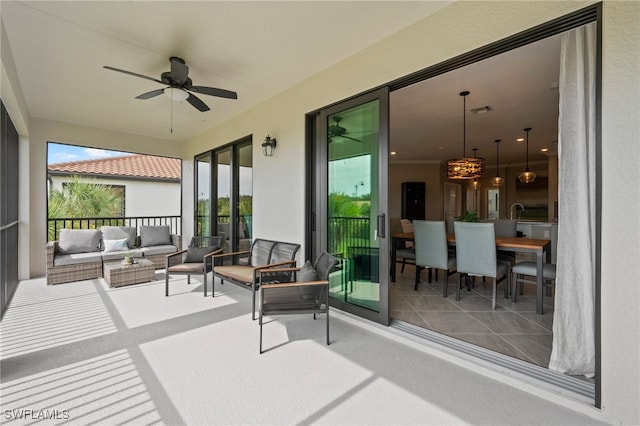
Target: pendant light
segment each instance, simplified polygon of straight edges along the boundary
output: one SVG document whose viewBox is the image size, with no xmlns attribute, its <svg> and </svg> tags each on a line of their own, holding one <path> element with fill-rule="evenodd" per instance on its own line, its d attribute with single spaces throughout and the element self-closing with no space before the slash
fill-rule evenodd
<svg viewBox="0 0 640 426">
<path fill-rule="evenodd" d="M 463 97 L 463 155 L 461 159 L 452 159 L 447 162 L 447 177 L 450 179 L 475 179 L 483 176 L 484 172 L 484 159 L 480 158 L 466 158 L 466 96 L 471 93 L 468 91 L 462 91 L 459 95 Z"/>
<path fill-rule="evenodd" d="M 499 143 L 502 141 L 500 139 L 496 140 L 495 139 L 496 147 L 496 176 L 491 179 L 491 185 L 495 187 L 499 187 L 503 185 L 504 181 L 502 177 L 500 177 L 499 172 Z"/>
<path fill-rule="evenodd" d="M 479 190 L 481 186 L 480 181 L 476 178 L 474 178 L 471 183 L 471 186 L 473 190 Z M 473 148 L 474 155 L 473 159 L 477 158 L 477 152 L 478 148 Z"/>
<path fill-rule="evenodd" d="M 526 133 L 526 167 L 524 171 L 517 177 L 523 183 L 533 183 L 536 177 L 536 174 L 530 171 L 528 163 L 529 132 L 532 128 L 525 128 L 524 130 Z"/>
</svg>

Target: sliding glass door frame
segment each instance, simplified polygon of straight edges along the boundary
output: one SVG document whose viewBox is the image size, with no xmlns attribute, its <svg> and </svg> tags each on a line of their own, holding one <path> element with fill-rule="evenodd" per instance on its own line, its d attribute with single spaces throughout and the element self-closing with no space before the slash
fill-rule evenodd
<svg viewBox="0 0 640 426">
<path fill-rule="evenodd" d="M 241 165 L 240 158 L 240 151 L 244 148 L 252 146 L 252 136 L 250 135 L 202 154 L 196 155 L 194 159 L 195 167 L 195 204 L 194 209 L 195 223 L 194 230 L 198 231 L 198 195 L 199 191 L 198 184 L 198 162 L 207 159 L 210 166 L 209 174 L 210 178 L 208 192 L 210 206 L 208 218 L 206 218 L 210 235 L 218 235 L 222 231 L 219 227 L 219 205 L 218 196 L 221 192 L 218 185 L 221 179 L 218 168 L 220 155 L 229 152 L 229 211 L 229 226 L 226 230 L 229 243 L 228 251 L 238 251 L 240 247 L 240 239 L 239 226 L 241 221 L 240 216 L 240 169 Z"/>
<path fill-rule="evenodd" d="M 315 258 L 320 251 L 327 250 L 327 234 L 329 227 L 328 209 L 329 177 L 328 162 L 329 164 L 327 121 L 331 115 L 374 101 L 379 101 L 379 124 L 377 172 L 378 204 L 378 223 L 375 224 L 377 237 L 379 244 L 379 311 L 377 312 L 334 298 L 330 298 L 330 305 L 342 310 L 385 325 L 389 325 L 389 257 L 390 243 L 388 209 L 389 105 L 389 90 L 384 87 L 307 114 L 307 212 L 306 216 L 307 242 L 307 258 Z"/>
</svg>

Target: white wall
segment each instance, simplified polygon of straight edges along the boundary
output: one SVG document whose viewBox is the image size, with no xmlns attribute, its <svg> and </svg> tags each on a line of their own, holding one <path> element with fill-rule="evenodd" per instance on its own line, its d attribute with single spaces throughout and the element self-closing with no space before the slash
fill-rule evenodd
<svg viewBox="0 0 640 426">
<path fill-rule="evenodd" d="M 46 144 L 47 140 L 84 145 L 90 137 L 93 145 L 110 149 L 124 149 L 159 155 L 180 156 L 184 159 L 183 226 L 192 226 L 193 208 L 193 155 L 248 135 L 254 135 L 254 236 L 304 242 L 304 113 L 340 100 L 579 9 L 592 2 L 559 1 L 555 2 L 458 2 L 301 83 L 238 117 L 188 142 L 183 153 L 182 144 L 34 119 L 29 119 L 28 168 L 29 181 L 21 181 L 24 195 L 28 196 L 29 212 L 19 230 L 28 234 L 28 248 L 21 247 L 22 258 L 29 258 L 31 276 L 44 275 L 44 269 Z M 552 399 L 611 424 L 640 424 L 640 320 L 639 316 L 640 290 L 637 279 L 640 274 L 639 250 L 640 222 L 637 217 L 640 206 L 640 174 L 636 165 L 640 162 L 638 146 L 640 107 L 639 55 L 640 29 L 640 1 L 604 1 L 602 139 L 602 292 L 601 296 L 602 362 L 602 411 L 528 386 L 522 388 L 544 398 Z M 262 157 L 259 148 L 260 142 L 268 134 L 279 139 L 275 157 Z M 505 379 L 496 373 L 496 381 Z"/>
<path fill-rule="evenodd" d="M 96 183 L 107 185 L 125 186 L 125 215 L 130 217 L 149 216 L 176 216 L 181 214 L 181 186 L 180 182 L 168 182 L 140 180 L 95 177 L 90 179 Z M 58 175 L 50 177 L 54 188 L 61 189 L 63 182 L 70 182 L 68 177 Z"/>
</svg>

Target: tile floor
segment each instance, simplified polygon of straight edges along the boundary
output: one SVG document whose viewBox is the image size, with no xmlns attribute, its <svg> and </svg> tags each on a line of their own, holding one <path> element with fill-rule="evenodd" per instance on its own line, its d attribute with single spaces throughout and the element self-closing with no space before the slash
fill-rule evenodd
<svg viewBox="0 0 640 426">
<path fill-rule="evenodd" d="M 524 285 L 524 296 L 519 296 L 516 303 L 504 299 L 502 283 L 498 285 L 497 306 L 495 310 L 491 310 L 491 280 L 483 283 L 481 279 L 476 280 L 476 286 L 469 292 L 465 288 L 461 290 L 461 297 L 459 301 L 455 300 L 455 283 L 458 276 L 454 274 L 449 277 L 449 293 L 447 298 L 442 298 L 444 272 L 438 273 L 438 282 L 427 283 L 427 272 L 423 270 L 418 291 L 414 291 L 415 267 L 407 265 L 403 274 L 398 272 L 396 282 L 390 285 L 390 314 L 391 318 L 400 320 L 481 346 L 547 368 L 550 359 L 552 343 L 553 297 L 544 297 L 544 315 L 536 315 L 535 285 Z"/>
</svg>

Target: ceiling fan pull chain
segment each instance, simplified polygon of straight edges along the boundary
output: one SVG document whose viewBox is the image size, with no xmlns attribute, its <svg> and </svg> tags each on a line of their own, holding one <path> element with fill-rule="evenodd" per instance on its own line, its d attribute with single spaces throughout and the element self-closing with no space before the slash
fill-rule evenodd
<svg viewBox="0 0 640 426">
<path fill-rule="evenodd" d="M 170 106 L 171 104 L 170 111 L 171 119 L 170 128 L 170 132 L 173 133 L 173 100 L 170 100 Z"/>
</svg>

